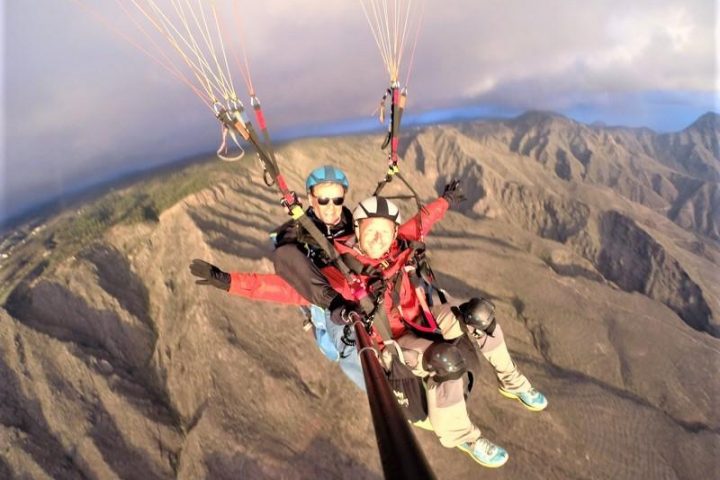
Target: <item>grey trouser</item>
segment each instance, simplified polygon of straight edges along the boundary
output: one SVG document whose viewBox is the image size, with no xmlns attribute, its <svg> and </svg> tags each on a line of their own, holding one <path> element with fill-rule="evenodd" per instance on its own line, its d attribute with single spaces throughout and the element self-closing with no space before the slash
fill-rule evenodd
<svg viewBox="0 0 720 480">
<path fill-rule="evenodd" d="M 443 447 L 452 448 L 466 442 L 475 442 L 481 435 L 480 430 L 469 418 L 464 397 L 463 379 L 452 380 L 438 383 L 431 378 L 427 378 L 426 391 L 430 422 Z M 524 391 L 532 388 L 527 379 L 519 373 L 507 350 L 502 330 L 498 324 L 492 337 L 486 335 L 479 339 L 478 344 L 484 356 L 492 365 L 503 388 L 512 391 Z M 405 361 L 415 375 L 425 378 L 430 374 L 422 368 L 422 355 L 433 342 L 409 332 L 396 340 L 402 350 Z M 464 334 L 458 320 L 452 312 L 449 304 L 434 306 L 432 310 L 444 339 L 451 340 L 459 337 Z"/>
</svg>

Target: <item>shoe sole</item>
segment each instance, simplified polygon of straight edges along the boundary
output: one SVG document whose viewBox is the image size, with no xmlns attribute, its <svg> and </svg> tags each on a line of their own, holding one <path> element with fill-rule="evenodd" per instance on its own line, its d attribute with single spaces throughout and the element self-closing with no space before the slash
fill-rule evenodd
<svg viewBox="0 0 720 480">
<path fill-rule="evenodd" d="M 489 468 L 499 468 L 506 464 L 509 458 L 509 455 L 505 457 L 505 459 L 502 463 L 493 465 L 482 462 L 478 458 L 473 455 L 471 451 L 462 448 L 459 446 L 455 448 L 457 448 L 462 452 L 466 454 L 473 460 L 477 463 L 484 467 Z"/>
<path fill-rule="evenodd" d="M 515 399 L 519 401 L 526 409 L 530 411 L 537 412 L 542 411 L 547 408 L 547 403 L 541 407 L 534 407 L 523 402 L 521 398 L 517 395 L 507 391 L 501 388 L 498 388 L 499 393 L 505 397 L 511 399 Z"/>
</svg>

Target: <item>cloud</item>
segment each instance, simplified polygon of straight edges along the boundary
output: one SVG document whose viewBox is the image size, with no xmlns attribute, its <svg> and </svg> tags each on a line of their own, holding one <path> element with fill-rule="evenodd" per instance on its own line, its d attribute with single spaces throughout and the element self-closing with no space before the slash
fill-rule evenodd
<svg viewBox="0 0 720 480">
<path fill-rule="evenodd" d="M 715 3 L 705 0 L 672 1 L 668 0 L 597 0 L 592 2 L 497 0 L 456 0 L 448 3 L 428 0 L 409 85 L 409 113 L 434 118 L 429 110 L 508 111 L 536 108 L 569 112 L 582 110 L 584 118 L 606 119 L 634 113 L 621 108 L 623 100 L 650 101 L 645 91 L 667 96 L 676 92 L 714 100 L 705 107 L 687 104 L 701 112 L 714 108 L 718 86 L 716 41 L 718 14 Z M 100 176 L 124 169 L 165 162 L 186 152 L 214 148 L 218 127 L 210 113 L 186 87 L 116 34 L 114 28 L 147 43 L 113 2 L 81 1 L 96 7 L 114 27 L 97 21 L 75 3 L 28 0 L 6 4 L 7 166 L 3 183 L 10 196 L 47 182 L 37 177 L 48 171 L 64 187 L 90 175 Z M 255 86 L 265 108 L 270 127 L 276 132 L 302 132 L 302 126 L 365 118 L 375 109 L 389 80 L 359 2 L 249 0 L 239 2 L 242 22 L 238 24 L 229 9 L 221 11 L 221 19 L 233 25 L 227 49 L 238 53 L 240 39 L 244 39 Z M 236 73 L 235 86 L 244 93 L 244 84 Z M 661 101 L 652 111 L 662 116 Z M 653 125 L 653 117 L 639 117 Z"/>
</svg>

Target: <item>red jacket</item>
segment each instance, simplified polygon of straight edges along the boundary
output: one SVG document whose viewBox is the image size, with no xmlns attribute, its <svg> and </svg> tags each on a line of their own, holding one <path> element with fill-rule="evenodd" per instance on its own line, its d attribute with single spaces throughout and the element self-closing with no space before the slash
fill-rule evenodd
<svg viewBox="0 0 720 480">
<path fill-rule="evenodd" d="M 353 236 L 344 237 L 335 241 L 335 246 L 341 254 L 349 254 L 363 264 L 376 267 L 385 261 L 386 265 L 382 272 L 383 277 L 387 279 L 393 278 L 396 273 L 401 270 L 400 305 L 394 305 L 391 284 L 386 289 L 383 305 L 390 323 L 393 338 L 398 338 L 407 331 L 405 323 L 413 325 L 420 314 L 420 304 L 407 272 L 402 268 L 406 265 L 411 252 L 410 248 L 401 248 L 401 240 L 421 240 L 427 235 L 434 224 L 443 217 L 449 206 L 445 199 L 439 198 L 426 206 L 425 210 L 403 224 L 398 231 L 398 238 L 384 258 L 374 260 L 364 256 L 353 248 L 354 240 Z M 310 303 L 299 295 L 287 282 L 277 275 L 232 272 L 231 277 L 230 293 L 253 299 L 296 305 L 307 305 Z M 350 286 L 336 266 L 329 266 L 322 269 L 331 286 L 348 300 L 354 300 Z M 360 275 L 361 279 L 367 288 L 368 276 Z M 421 222 L 417 221 L 417 216 L 421 216 Z M 422 232 L 419 227 L 420 222 L 422 226 Z"/>
</svg>

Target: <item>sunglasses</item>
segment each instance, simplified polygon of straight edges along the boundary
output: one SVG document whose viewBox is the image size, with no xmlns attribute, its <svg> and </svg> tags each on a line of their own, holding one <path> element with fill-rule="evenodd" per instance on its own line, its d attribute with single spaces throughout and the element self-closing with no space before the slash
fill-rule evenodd
<svg viewBox="0 0 720 480">
<path fill-rule="evenodd" d="M 344 197 L 326 198 L 328 197 L 316 197 L 317 201 L 319 205 L 324 206 L 328 205 L 331 201 L 336 206 L 338 206 L 343 205 L 344 201 Z"/>
</svg>

